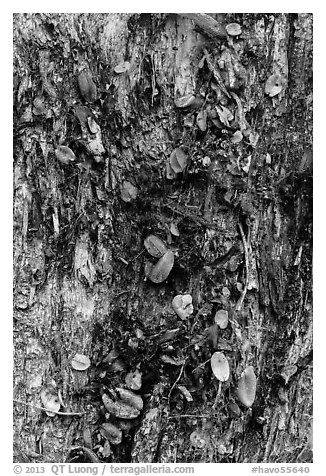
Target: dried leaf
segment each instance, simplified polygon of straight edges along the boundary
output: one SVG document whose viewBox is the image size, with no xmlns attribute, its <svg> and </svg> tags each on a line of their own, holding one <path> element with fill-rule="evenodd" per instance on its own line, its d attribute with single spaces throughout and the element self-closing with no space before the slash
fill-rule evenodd
<svg viewBox="0 0 326 476">
<path fill-rule="evenodd" d="M 181 295 L 181 294 L 174 297 L 172 302 L 172 306 L 177 315 L 182 319 L 186 319 L 193 313 L 192 296 L 189 294 Z"/>
<path fill-rule="evenodd" d="M 55 151 L 55 155 L 58 160 L 62 163 L 66 165 L 72 162 L 76 159 L 76 157 L 74 153 L 69 147 L 65 146 L 58 146 Z"/>
<path fill-rule="evenodd" d="M 227 108 L 221 105 L 222 106 L 216 106 L 216 110 L 218 115 L 221 122 L 228 127 L 229 127 L 229 121 L 233 120 L 234 117 L 231 111 Z"/>
<path fill-rule="evenodd" d="M 136 370 L 127 374 L 125 380 L 127 387 L 132 390 L 138 390 L 141 388 L 142 384 L 142 376 L 140 372 L 136 368 Z"/>
<path fill-rule="evenodd" d="M 175 148 L 172 152 L 169 159 L 170 165 L 174 173 L 180 173 L 184 171 L 187 165 L 188 156 L 179 148 Z"/>
<path fill-rule="evenodd" d="M 73 358 L 71 362 L 71 365 L 74 370 L 83 371 L 87 369 L 88 369 L 91 364 L 89 357 L 83 354 L 79 354 L 77 353 Z"/>
<path fill-rule="evenodd" d="M 60 408 L 60 403 L 58 395 L 56 389 L 51 385 L 48 386 L 43 388 L 40 395 L 43 407 L 47 409 L 46 414 L 51 417 L 56 416 L 54 415 L 56 414 L 52 412 L 58 412 Z"/>
<path fill-rule="evenodd" d="M 93 102 L 96 100 L 97 96 L 97 90 L 95 84 L 89 71 L 85 69 L 85 70 L 81 71 L 78 76 L 78 83 L 81 94 L 85 100 L 85 101 L 89 102 Z"/>
<path fill-rule="evenodd" d="M 203 434 L 203 433 L 196 430 L 190 434 L 190 441 L 192 445 L 193 446 L 197 448 L 202 449 L 207 445 L 207 440 Z"/>
<path fill-rule="evenodd" d="M 120 63 L 114 68 L 114 72 L 118 74 L 120 74 L 126 72 L 130 69 L 130 63 L 128 61 L 124 61 Z"/>
<path fill-rule="evenodd" d="M 164 281 L 168 276 L 174 264 L 174 255 L 172 251 L 168 250 L 159 260 L 152 268 L 148 276 L 151 281 L 155 283 L 160 283 Z"/>
<path fill-rule="evenodd" d="M 100 127 L 99 126 L 93 118 L 94 117 L 89 116 L 87 119 L 89 129 L 91 133 L 95 134 L 100 131 Z"/>
<path fill-rule="evenodd" d="M 122 388 L 116 388 L 116 390 L 121 400 L 126 404 L 130 406 L 139 410 L 143 410 L 143 401 L 140 395 L 135 394 L 135 393 L 130 390 Z"/>
<path fill-rule="evenodd" d="M 169 158 L 166 163 L 166 175 L 167 179 L 172 180 L 176 178 L 177 176 L 177 175 L 173 170 L 170 164 Z"/>
<path fill-rule="evenodd" d="M 216 378 L 222 382 L 224 382 L 228 380 L 229 376 L 230 373 L 228 360 L 222 352 L 216 352 L 212 355 L 211 360 L 211 367 L 214 374 Z"/>
<path fill-rule="evenodd" d="M 168 250 L 168 249 L 163 241 L 159 238 L 154 235 L 149 235 L 144 241 L 144 245 L 146 249 L 150 255 L 157 258 L 161 258 Z"/>
<path fill-rule="evenodd" d="M 237 396 L 239 400 L 244 406 L 248 408 L 252 406 L 254 402 L 256 394 L 256 377 L 252 366 L 248 366 L 244 371 L 241 376 L 238 383 L 237 392 Z"/>
<path fill-rule="evenodd" d="M 269 95 L 270 97 L 274 97 L 275 96 L 281 92 L 283 88 L 283 79 L 281 75 L 279 74 L 272 74 L 267 80 L 265 84 L 265 93 Z"/>
<path fill-rule="evenodd" d="M 173 222 L 172 222 L 170 226 L 170 230 L 171 234 L 177 237 L 181 236 L 180 235 L 177 225 Z"/>
<path fill-rule="evenodd" d="M 138 189 L 128 181 L 123 181 L 121 188 L 121 197 L 124 202 L 128 203 L 136 199 L 138 195 Z"/>
<path fill-rule="evenodd" d="M 237 23 L 231 23 L 227 25 L 226 26 L 225 28 L 229 36 L 237 36 L 241 34 L 242 30 L 241 31 L 241 26 Z"/>
<path fill-rule="evenodd" d="M 192 94 L 188 94 L 184 96 L 177 99 L 175 99 L 175 104 L 177 108 L 185 108 L 194 105 L 196 101 L 196 96 Z"/>
<path fill-rule="evenodd" d="M 197 125 L 202 132 L 203 130 L 203 132 L 207 130 L 207 112 L 205 111 L 200 111 L 197 116 L 196 121 Z"/>
<path fill-rule="evenodd" d="M 242 132 L 238 130 L 238 131 L 235 132 L 232 137 L 232 143 L 235 144 L 240 143 L 242 141 L 243 137 Z"/>
<path fill-rule="evenodd" d="M 117 418 L 128 419 L 133 419 L 139 417 L 140 411 L 136 408 L 132 407 L 120 401 L 114 401 L 107 395 L 103 393 L 102 400 L 104 405 L 108 412 Z"/>
<path fill-rule="evenodd" d="M 108 422 L 101 424 L 101 426 L 105 435 L 111 444 L 116 445 L 121 443 L 122 439 L 122 431 L 112 424 Z"/>
<path fill-rule="evenodd" d="M 230 402 L 228 405 L 228 409 L 231 416 L 235 417 L 239 417 L 241 413 L 241 411 L 238 405 L 234 402 Z"/>
<path fill-rule="evenodd" d="M 242 170 L 246 173 L 248 173 L 250 168 L 251 160 L 252 156 L 251 155 L 244 159 L 245 161 L 246 159 L 246 165 L 242 167 Z"/>
<path fill-rule="evenodd" d="M 178 388 L 184 396 L 188 402 L 192 402 L 193 401 L 193 397 L 192 396 L 188 390 L 185 386 L 180 385 L 179 387 L 178 385 Z"/>
<path fill-rule="evenodd" d="M 221 310 L 223 309 L 219 310 L 218 310 L 215 315 L 214 321 L 221 329 L 225 329 L 227 327 L 228 323 L 228 312 L 225 310 Z"/>
<path fill-rule="evenodd" d="M 160 357 L 163 362 L 167 364 L 176 365 L 174 366 L 179 366 L 184 364 L 184 360 L 183 358 L 173 357 L 169 356 L 165 354 L 162 354 Z"/>
</svg>

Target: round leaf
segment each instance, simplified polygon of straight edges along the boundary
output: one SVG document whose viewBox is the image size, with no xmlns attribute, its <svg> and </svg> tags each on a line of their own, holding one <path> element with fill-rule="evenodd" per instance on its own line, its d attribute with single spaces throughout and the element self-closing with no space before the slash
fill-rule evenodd
<svg viewBox="0 0 326 476">
<path fill-rule="evenodd" d="M 238 383 L 237 392 L 237 396 L 239 400 L 244 406 L 250 408 L 253 404 L 255 399 L 256 391 L 256 377 L 252 366 L 248 366 L 244 371 L 241 376 Z"/>
<path fill-rule="evenodd" d="M 227 327 L 228 323 L 228 313 L 226 310 L 222 310 L 222 309 L 216 312 L 214 320 L 217 325 L 222 329 L 224 329 Z"/>
<path fill-rule="evenodd" d="M 222 352 L 216 352 L 212 355 L 211 360 L 211 367 L 214 374 L 216 378 L 222 382 L 224 382 L 228 380 L 229 376 L 230 373 L 228 360 Z"/>
<path fill-rule="evenodd" d="M 74 370 L 83 371 L 87 369 L 88 369 L 91 364 L 91 362 L 88 356 L 82 354 L 78 354 L 78 352 L 74 357 L 71 362 L 71 365 Z"/>
<path fill-rule="evenodd" d="M 166 246 L 162 240 L 154 235 L 149 235 L 144 241 L 144 245 L 146 249 L 150 255 L 157 258 L 161 258 L 168 250 Z"/>
<path fill-rule="evenodd" d="M 225 26 L 226 30 L 229 36 L 237 36 L 241 34 L 242 30 L 241 31 L 241 26 L 237 23 L 231 23 Z"/>
<path fill-rule="evenodd" d="M 123 201 L 127 203 L 132 201 L 136 199 L 138 195 L 138 189 L 128 181 L 123 181 L 121 188 L 121 197 Z"/>
<path fill-rule="evenodd" d="M 128 61 L 124 61 L 120 63 L 114 68 L 114 72 L 118 74 L 124 73 L 124 72 L 128 71 L 130 67 L 130 63 Z"/>
<path fill-rule="evenodd" d="M 272 74 L 267 80 L 265 86 L 265 93 L 269 95 L 271 97 L 273 97 L 281 92 L 283 88 L 283 80 L 281 75 L 277 74 Z"/>
<path fill-rule="evenodd" d="M 160 283 L 164 281 L 168 276 L 174 264 L 174 255 L 172 251 L 168 250 L 159 260 L 152 268 L 149 275 L 149 279 L 153 282 L 156 283 Z"/>
<path fill-rule="evenodd" d="M 175 296 L 172 302 L 172 306 L 177 315 L 182 319 L 186 319 L 188 317 L 193 313 L 192 297 L 190 294 L 180 295 L 182 294 Z"/>
</svg>

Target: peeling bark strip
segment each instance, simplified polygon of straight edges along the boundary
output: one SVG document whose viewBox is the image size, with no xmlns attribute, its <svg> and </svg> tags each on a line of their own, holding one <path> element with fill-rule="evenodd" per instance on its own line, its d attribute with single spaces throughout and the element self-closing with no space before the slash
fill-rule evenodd
<svg viewBox="0 0 326 476">
<path fill-rule="evenodd" d="M 46 14 L 14 14 L 14 340 L 14 460 L 18 462 L 60 463 L 233 462 L 303 463 L 312 462 L 312 282 L 312 14 Z"/>
</svg>

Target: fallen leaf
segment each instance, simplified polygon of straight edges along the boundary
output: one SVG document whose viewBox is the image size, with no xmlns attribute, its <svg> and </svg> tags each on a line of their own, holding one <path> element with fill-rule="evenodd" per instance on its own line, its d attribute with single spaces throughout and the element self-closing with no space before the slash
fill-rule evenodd
<svg viewBox="0 0 326 476">
<path fill-rule="evenodd" d="M 169 158 L 166 163 L 166 178 L 170 180 L 176 179 L 177 175 L 173 170 L 170 164 Z"/>
<path fill-rule="evenodd" d="M 43 388 L 40 395 L 43 407 L 46 409 L 46 414 L 51 417 L 56 416 L 54 415 L 56 414 L 52 412 L 58 412 L 60 408 L 60 404 L 58 395 L 56 389 L 51 385 L 48 386 Z"/>
<path fill-rule="evenodd" d="M 164 281 L 168 276 L 174 264 L 174 255 L 172 251 L 168 250 L 151 269 L 148 276 L 151 281 L 155 283 L 160 283 Z"/>
<path fill-rule="evenodd" d="M 233 144 L 236 144 L 241 142 L 243 138 L 242 132 L 238 130 L 239 131 L 237 131 L 233 134 L 232 139 L 231 138 Z"/>
<path fill-rule="evenodd" d="M 138 390 L 141 388 L 142 384 L 142 376 L 138 369 L 134 370 L 136 371 L 130 372 L 126 375 L 125 380 L 127 387 L 132 390 Z"/>
<path fill-rule="evenodd" d="M 184 359 L 176 357 L 172 357 L 165 354 L 162 354 L 160 357 L 163 362 L 169 364 L 177 366 L 183 365 L 184 361 Z"/>
<path fill-rule="evenodd" d="M 144 241 L 144 245 L 146 249 L 150 255 L 157 258 L 161 258 L 168 250 L 168 249 L 164 242 L 159 238 L 154 235 L 149 235 Z"/>
<path fill-rule="evenodd" d="M 103 423 L 101 426 L 104 431 L 104 433 L 107 438 L 111 444 L 116 445 L 121 443 L 122 439 L 122 433 L 120 429 L 119 429 L 111 423 L 107 422 L 108 423 Z"/>
<path fill-rule="evenodd" d="M 174 173 L 180 173 L 184 171 L 187 165 L 188 158 L 186 154 L 184 153 L 182 149 L 178 148 L 177 148 L 172 151 L 172 152 L 169 159 L 170 165 Z"/>
<path fill-rule="evenodd" d="M 124 61 L 120 63 L 114 68 L 114 72 L 118 74 L 120 74 L 126 72 L 130 69 L 130 63 L 128 61 Z"/>
<path fill-rule="evenodd" d="M 225 28 L 229 36 L 237 36 L 241 34 L 242 30 L 241 31 L 241 26 L 237 23 L 228 23 Z"/>
<path fill-rule="evenodd" d="M 66 165 L 72 162 L 76 159 L 76 157 L 74 153 L 69 147 L 65 146 L 58 146 L 55 151 L 55 155 L 57 159 L 58 160 L 62 163 Z"/>
<path fill-rule="evenodd" d="M 274 97 L 275 96 L 281 92 L 283 88 L 283 79 L 281 75 L 279 74 L 272 74 L 267 80 L 265 84 L 265 93 L 269 95 L 270 97 Z"/>
<path fill-rule="evenodd" d="M 185 108 L 195 104 L 196 100 L 196 96 L 192 94 L 188 94 L 186 95 L 181 97 L 177 99 L 175 99 L 175 104 L 177 108 Z"/>
<path fill-rule="evenodd" d="M 128 203 L 136 199 L 138 195 L 138 189 L 128 181 L 123 181 L 121 188 L 121 197 L 124 202 Z"/>
<path fill-rule="evenodd" d="M 211 367 L 213 372 L 215 376 L 219 381 L 224 382 L 228 380 L 229 376 L 230 373 L 228 360 L 222 352 L 216 352 L 212 355 L 211 360 Z"/>
<path fill-rule="evenodd" d="M 200 111 L 197 116 L 196 121 L 197 125 L 202 132 L 203 130 L 203 132 L 207 130 L 207 112 L 205 111 Z"/>
<path fill-rule="evenodd" d="M 182 319 L 186 319 L 193 313 L 192 296 L 189 294 L 180 295 L 182 294 L 175 296 L 172 301 L 172 306 L 177 315 Z"/>
<path fill-rule="evenodd" d="M 99 133 L 100 128 L 99 126 L 93 118 L 94 117 L 89 116 L 87 119 L 89 129 L 91 133 L 96 134 L 98 131 Z"/>
<path fill-rule="evenodd" d="M 233 120 L 234 117 L 231 111 L 227 108 L 221 105 L 222 106 L 216 106 L 216 110 L 218 115 L 221 122 L 228 127 L 229 127 L 229 121 Z"/>
<path fill-rule="evenodd" d="M 82 354 L 78 354 L 78 352 L 73 358 L 71 362 L 71 365 L 74 370 L 83 371 L 89 368 L 91 364 L 91 362 L 88 356 Z"/>
<path fill-rule="evenodd" d="M 170 230 L 171 234 L 177 237 L 181 236 L 180 235 L 177 225 L 173 222 L 172 222 L 170 226 Z"/>
<path fill-rule="evenodd" d="M 221 329 L 225 329 L 227 327 L 228 323 L 228 312 L 225 310 L 221 310 L 223 309 L 219 310 L 218 310 L 215 315 L 214 321 Z"/>
<path fill-rule="evenodd" d="M 136 394 L 132 391 L 127 389 L 121 388 L 116 388 L 116 390 L 121 400 L 124 403 L 130 406 L 139 410 L 143 410 L 143 401 L 141 396 Z"/>
<path fill-rule="evenodd" d="M 133 419 L 138 417 L 140 413 L 138 409 L 120 401 L 114 401 L 106 394 L 102 394 L 102 400 L 104 405 L 108 412 L 117 418 L 128 419 Z"/>
<path fill-rule="evenodd" d="M 193 397 L 192 396 L 188 390 L 185 386 L 180 385 L 179 387 L 178 385 L 178 388 L 180 391 L 184 396 L 188 402 L 192 402 L 193 401 Z"/>
<path fill-rule="evenodd" d="M 193 446 L 200 449 L 204 448 L 207 444 L 207 440 L 204 435 L 200 432 L 196 430 L 190 434 L 190 441 Z"/>
<path fill-rule="evenodd" d="M 254 402 L 256 393 L 256 377 L 252 366 L 248 366 L 244 371 L 241 376 L 239 380 L 237 389 L 236 393 L 239 400 L 244 406 L 248 408 L 252 406 Z"/>
<path fill-rule="evenodd" d="M 89 102 L 93 102 L 96 100 L 97 96 L 97 90 L 94 82 L 92 78 L 91 74 L 88 70 L 84 70 L 79 73 L 78 78 L 78 83 L 81 94 L 85 100 L 85 101 Z"/>
</svg>

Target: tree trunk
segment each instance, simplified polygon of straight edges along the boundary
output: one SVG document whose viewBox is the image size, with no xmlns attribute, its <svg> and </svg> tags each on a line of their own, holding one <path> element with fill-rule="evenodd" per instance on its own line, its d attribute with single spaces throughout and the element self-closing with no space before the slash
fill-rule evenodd
<svg viewBox="0 0 326 476">
<path fill-rule="evenodd" d="M 312 14 L 186 14 L 18 14 L 14 16 L 14 335 L 15 349 L 14 398 L 14 459 L 18 462 L 108 461 L 117 462 L 312 462 L 312 389 Z M 126 387 L 125 379 L 133 371 L 140 371 L 143 386 L 135 391 L 145 403 L 141 413 L 128 420 L 120 418 L 105 401 L 105 395 L 119 403 L 116 388 Z M 155 234 L 174 255 L 172 272 L 159 271 L 156 283 L 152 281 L 159 257 L 152 257 L 144 247 L 144 238 Z M 237 393 L 241 373 L 251 365 L 258 380 L 253 404 L 244 405 Z M 230 366 L 230 378 L 220 383 L 211 371 L 210 359 L 214 352 L 223 352 Z M 172 298 L 179 293 L 192 295 L 194 312 L 183 320 L 172 310 Z M 122 442 L 117 444 L 101 425 L 108 421 L 122 432 Z M 228 325 L 222 329 L 213 323 L 217 310 L 228 311 Z M 74 370 L 76 353 L 90 358 L 91 365 L 84 370 Z M 42 407 L 60 411 L 49 416 Z"/>
</svg>

